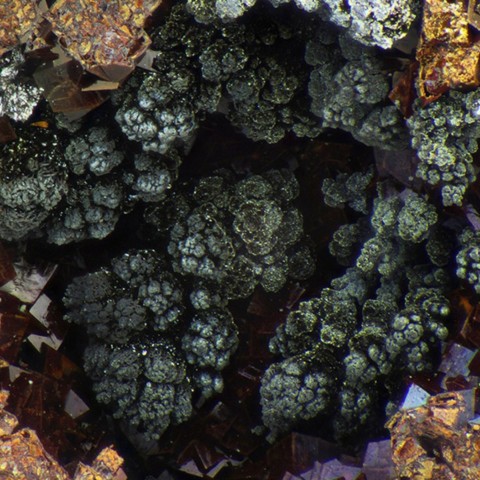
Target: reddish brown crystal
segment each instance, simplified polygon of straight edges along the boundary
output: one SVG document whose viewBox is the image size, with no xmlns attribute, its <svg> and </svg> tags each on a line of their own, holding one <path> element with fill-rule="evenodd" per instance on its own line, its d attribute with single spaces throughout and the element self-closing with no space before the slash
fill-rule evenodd
<svg viewBox="0 0 480 480">
<path fill-rule="evenodd" d="M 0 57 L 8 50 L 17 45 L 26 41 L 39 17 L 40 12 L 38 8 L 39 0 L 2 0 L 0 3 Z"/>
<path fill-rule="evenodd" d="M 34 77 L 37 84 L 43 90 L 43 94 L 49 103 L 54 113 L 64 113 L 69 119 L 73 120 L 81 117 L 97 107 L 107 100 L 108 96 L 104 91 L 82 91 L 83 71 L 82 67 L 80 63 L 73 60 L 59 65 L 51 64 L 40 69 L 35 72 Z"/>
<path fill-rule="evenodd" d="M 4 313 L 0 313 L 0 358 L 9 362 L 15 362 L 17 358 L 29 324 L 30 320 L 27 315 L 19 313 Z"/>
<path fill-rule="evenodd" d="M 101 451 L 90 467 L 79 462 L 73 479 L 51 454 L 46 451 L 35 431 L 29 428 L 24 428 L 15 432 L 19 422 L 16 417 L 4 409 L 10 394 L 7 390 L 0 390 L 0 477 L 9 480 L 43 479 L 52 480 L 126 480 L 127 478 L 122 468 L 123 460 L 111 446 Z"/>
<path fill-rule="evenodd" d="M 418 62 L 410 62 L 403 72 L 399 75 L 393 88 L 389 95 L 389 99 L 397 106 L 405 118 L 409 118 L 413 112 L 413 107 L 412 109 L 413 102 L 416 97 L 415 86 L 415 80 L 417 76 L 419 66 Z"/>
<path fill-rule="evenodd" d="M 0 286 L 4 285 L 7 282 L 14 279 L 16 275 L 15 269 L 13 264 L 12 259 L 10 254 L 4 246 L 0 242 Z"/>
<path fill-rule="evenodd" d="M 6 116 L 1 116 L 0 119 L 0 143 L 6 143 L 15 140 L 17 137 L 14 129 L 10 122 Z"/>
<path fill-rule="evenodd" d="M 127 2 L 120 0 L 101 1 L 97 0 L 57 0 L 51 9 L 45 14 L 45 18 L 50 22 L 53 33 L 57 36 L 60 44 L 66 52 L 83 65 L 86 70 L 108 81 L 119 82 L 126 78 L 132 71 L 150 44 L 150 40 L 143 28 L 146 18 L 161 4 L 163 0 L 138 0 Z"/>
<path fill-rule="evenodd" d="M 424 5 L 422 32 L 417 52 L 417 59 L 420 64 L 418 83 L 420 98 L 426 103 L 433 101 L 451 88 L 479 87 L 480 43 L 472 37 L 469 27 L 469 19 L 465 3 L 461 1 L 437 0 L 425 0 Z"/>
<path fill-rule="evenodd" d="M 480 478 L 480 425 L 469 422 L 473 415 L 474 391 L 468 391 L 443 393 L 428 399 L 427 405 L 398 412 L 387 424 L 391 432 L 391 439 L 393 451 L 393 460 L 396 466 L 396 473 L 399 478 L 434 480 L 453 480 L 457 479 L 472 480 Z"/>
</svg>

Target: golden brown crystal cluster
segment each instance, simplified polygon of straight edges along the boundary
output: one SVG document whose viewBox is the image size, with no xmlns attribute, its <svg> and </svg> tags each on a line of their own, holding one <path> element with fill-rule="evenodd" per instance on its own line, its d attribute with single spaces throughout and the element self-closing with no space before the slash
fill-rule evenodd
<svg viewBox="0 0 480 480">
<path fill-rule="evenodd" d="M 80 462 L 73 477 L 46 451 L 34 430 L 27 428 L 16 430 L 18 422 L 15 416 L 4 410 L 9 394 L 7 390 L 0 390 L 0 477 L 9 480 L 40 479 L 73 480 L 122 480 L 127 479 L 122 469 L 123 460 L 112 447 L 108 447 L 101 451 L 90 467 Z"/>
<path fill-rule="evenodd" d="M 38 1 L 32 0 L 3 0 L 0 4 L 0 56 L 9 49 L 21 43 L 25 42 L 32 29 L 34 24 L 38 21 L 39 16 Z"/>
<path fill-rule="evenodd" d="M 27 61 L 31 57 L 42 60 L 43 64 L 35 71 L 35 79 L 54 112 L 63 112 L 73 119 L 81 116 L 103 103 L 107 97 L 105 91 L 117 89 L 144 56 L 151 42 L 144 28 L 147 18 L 161 5 L 163 0 L 136 0 L 132 1 L 118 0 L 58 0 L 49 7 L 45 0 L 0 0 L 0 56 L 17 47 L 24 45 Z M 12 138 L 10 125 L 4 120 L 0 128 L 0 140 Z M 96 75 L 98 79 L 85 74 L 86 72 Z"/>
<path fill-rule="evenodd" d="M 150 39 L 143 28 L 146 20 L 163 0 L 136 0 L 132 1 L 116 0 L 58 0 L 49 9 L 44 1 L 20 0 L 8 0 L 0 3 L 0 55 L 19 44 L 30 41 L 29 50 L 52 47 L 50 33 L 54 34 L 60 46 L 66 54 L 81 63 L 86 70 L 106 80 L 120 82 L 131 72 L 150 45 Z"/>
<path fill-rule="evenodd" d="M 424 7 L 422 32 L 417 50 L 417 59 L 420 64 L 418 83 L 420 97 L 426 102 L 434 100 L 451 88 L 475 87 L 479 85 L 478 71 L 480 59 L 480 44 L 474 37 L 469 21 L 469 17 L 465 2 L 460 1 L 434 0 L 425 0 Z"/>
<path fill-rule="evenodd" d="M 143 28 L 146 19 L 160 4 L 162 0 L 152 0 L 148 1 L 138 0 L 127 2 L 123 0 L 58 0 L 44 16 L 50 22 L 52 30 L 67 53 L 82 64 L 86 70 L 106 80 L 113 81 L 120 81 L 133 71 L 138 60 L 145 52 L 150 44 L 150 40 Z"/>
<path fill-rule="evenodd" d="M 428 398 L 426 405 L 401 411 L 392 418 L 387 426 L 391 431 L 391 439 L 393 451 L 393 460 L 396 465 L 396 471 L 398 478 L 405 478 L 419 480 L 474 480 L 480 478 L 480 424 L 471 421 L 474 414 L 475 390 L 470 390 L 444 393 Z"/>
</svg>

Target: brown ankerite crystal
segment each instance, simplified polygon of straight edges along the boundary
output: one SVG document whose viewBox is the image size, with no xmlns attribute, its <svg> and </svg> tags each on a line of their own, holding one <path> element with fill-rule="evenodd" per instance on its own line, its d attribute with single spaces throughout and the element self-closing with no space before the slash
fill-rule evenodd
<svg viewBox="0 0 480 480">
<path fill-rule="evenodd" d="M 480 43 L 475 39 L 469 26 L 469 15 L 467 11 L 467 5 L 462 1 L 436 0 L 425 0 L 424 5 L 422 30 L 419 45 L 417 51 L 417 59 L 420 63 L 418 82 L 420 97 L 425 103 L 435 100 L 449 89 L 454 88 L 477 87 L 479 83 L 478 71 L 480 59 Z"/>
<path fill-rule="evenodd" d="M 394 415 L 387 425 L 391 432 L 391 439 L 393 454 L 393 460 L 396 466 L 396 473 L 398 478 L 421 480 L 475 480 L 480 478 L 480 425 L 471 419 L 474 417 L 475 389 L 455 392 L 447 392 L 428 398 L 425 405 L 401 411 Z"/>
<path fill-rule="evenodd" d="M 162 0 L 133 0 L 127 2 L 123 0 L 57 0 L 44 17 L 50 22 L 52 31 L 57 36 L 59 43 L 69 55 L 82 64 L 86 70 L 105 80 L 113 82 L 120 82 L 130 74 L 151 43 L 149 38 L 143 28 L 145 21 L 162 2 Z"/>
<path fill-rule="evenodd" d="M 38 20 L 40 12 L 38 8 L 39 0 L 2 0 L 0 3 L 0 56 L 7 51 L 17 45 L 23 43 L 28 39 L 33 27 Z"/>
<path fill-rule="evenodd" d="M 5 409 L 9 407 L 10 397 L 14 396 L 18 397 L 18 392 L 1 389 L 0 394 L 0 478 L 8 480 L 42 479 L 69 480 L 126 480 L 127 476 L 122 468 L 123 460 L 111 446 L 103 449 L 95 459 L 90 466 L 81 462 L 77 464 L 74 475 L 70 475 L 67 469 L 60 465 L 56 457 L 66 459 L 60 450 L 54 456 L 40 439 L 35 428 L 17 428 L 23 424 L 16 415 Z M 43 419 L 38 426 L 50 423 L 52 416 L 47 414 L 54 412 L 58 417 L 58 403 L 41 402 L 36 407 L 38 413 L 48 417 Z M 74 434 L 70 424 L 64 421 L 63 428 L 68 435 Z M 38 384 L 41 374 L 34 374 L 38 377 L 28 381 L 30 385 Z M 0 360 L 0 369 L 9 368 L 7 363 Z M 26 397 L 32 398 L 36 396 L 31 392 L 26 392 Z M 20 373 L 19 378 L 28 373 Z"/>
<path fill-rule="evenodd" d="M 80 463 L 75 473 L 73 480 L 126 480 L 127 477 L 121 468 L 123 460 L 111 446 L 101 451 L 91 466 L 84 465 L 83 463 Z"/>
<path fill-rule="evenodd" d="M 126 480 L 126 476 L 122 468 L 123 460 L 112 447 L 104 448 L 90 466 L 80 463 L 77 468 L 73 477 L 45 450 L 34 430 L 26 428 L 15 431 L 18 422 L 14 415 L 3 410 L 8 397 L 8 392 L 3 389 L 0 393 L 0 478 L 8 480 L 43 479 L 68 480 Z"/>
<path fill-rule="evenodd" d="M 84 72 L 80 63 L 74 59 L 58 65 L 49 64 L 37 69 L 34 75 L 37 85 L 42 88 L 43 94 L 47 100 L 53 112 L 65 114 L 68 119 L 73 120 L 80 118 L 84 115 L 97 107 L 107 100 L 108 96 L 106 92 L 98 91 L 83 91 L 81 84 Z"/>
</svg>

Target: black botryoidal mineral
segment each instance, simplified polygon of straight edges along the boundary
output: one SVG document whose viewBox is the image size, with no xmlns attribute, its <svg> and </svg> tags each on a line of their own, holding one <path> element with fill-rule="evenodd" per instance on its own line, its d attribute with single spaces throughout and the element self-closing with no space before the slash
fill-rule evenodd
<svg viewBox="0 0 480 480">
<path fill-rule="evenodd" d="M 129 422 L 148 439 L 158 439 L 169 424 L 185 421 L 192 413 L 192 391 L 207 397 L 222 391 L 223 383 L 221 372 L 228 364 L 238 345 L 238 331 L 231 314 L 225 307 L 203 307 L 202 302 L 189 303 L 187 289 L 182 278 L 169 270 L 167 259 L 153 250 L 139 250 L 129 252 L 113 260 L 110 267 L 74 279 L 65 292 L 64 303 L 68 310 L 66 319 L 87 329 L 91 339 L 84 355 L 86 372 L 92 379 L 98 401 L 109 406 L 114 416 Z"/>
<path fill-rule="evenodd" d="M 284 359 L 270 366 L 262 379 L 261 396 L 264 422 L 274 437 L 302 421 L 318 418 L 329 418 L 336 437 L 343 441 L 356 437 L 360 431 L 374 432 L 382 427 L 384 418 L 380 406 L 394 398 L 402 388 L 401 376 L 430 370 L 439 351 L 440 343 L 447 338 L 448 332 L 445 321 L 449 314 L 449 302 L 446 296 L 450 278 L 445 268 L 452 244 L 448 232 L 436 229 L 437 215 L 434 207 L 416 193 L 400 196 L 389 186 L 380 184 L 378 197 L 374 201 L 369 223 L 356 230 L 341 228 L 341 232 L 350 237 L 356 234 L 362 237 L 344 242 L 335 237 L 330 251 L 337 255 L 337 245 L 341 244 L 340 257 L 349 266 L 345 274 L 335 279 L 317 297 L 301 302 L 278 329 L 271 342 L 271 351 Z"/>
</svg>

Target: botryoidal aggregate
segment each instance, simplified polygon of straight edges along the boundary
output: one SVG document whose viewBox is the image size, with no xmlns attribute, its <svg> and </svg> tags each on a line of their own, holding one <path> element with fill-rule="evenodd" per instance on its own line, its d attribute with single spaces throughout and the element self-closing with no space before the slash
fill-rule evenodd
<svg viewBox="0 0 480 480">
<path fill-rule="evenodd" d="M 152 34 L 152 48 L 158 52 L 153 64 L 158 73 L 144 75 L 138 71 L 119 94 L 119 107 L 116 118 L 127 138 L 141 142 L 145 150 L 163 153 L 173 144 L 189 149 L 200 123 L 207 113 L 218 111 L 224 112 L 232 124 L 254 140 L 265 140 L 273 144 L 282 139 L 286 132 L 292 131 L 298 136 L 316 137 L 320 130 L 319 122 L 309 110 L 309 104 L 304 93 L 310 69 L 303 60 L 305 43 L 312 31 L 311 22 L 297 18 L 288 22 L 272 18 L 261 12 L 249 21 L 225 25 L 218 21 L 208 26 L 196 23 L 183 4 L 173 7 L 165 23 Z"/>
<path fill-rule="evenodd" d="M 272 6 L 278 7 L 284 4 L 293 3 L 299 8 L 311 13 L 316 13 L 324 19 L 345 30 L 349 36 L 367 46 L 376 46 L 387 49 L 392 47 L 395 41 L 399 40 L 405 36 L 419 11 L 420 2 L 415 0 L 267 0 Z M 187 0 L 187 8 L 194 14 L 198 21 L 209 23 L 217 16 L 224 21 L 230 21 L 241 16 L 256 4 L 258 0 Z"/>
<path fill-rule="evenodd" d="M 280 291 L 288 278 L 305 279 L 313 273 L 314 261 L 303 233 L 302 215 L 293 204 L 300 189 L 292 173 L 286 170 L 271 170 L 263 174 L 238 179 L 231 171 L 223 170 L 214 175 L 176 188 L 168 227 L 168 257 L 153 250 L 130 252 L 113 260 L 111 266 L 75 279 L 65 292 L 64 303 L 68 311 L 67 320 L 83 326 L 89 334 L 91 342 L 85 353 L 85 367 L 92 380 L 98 400 L 112 408 L 115 417 L 127 420 L 148 438 L 157 439 L 168 425 L 186 420 L 192 412 L 192 392 L 208 397 L 223 390 L 222 372 L 238 345 L 237 328 L 228 307 L 230 299 L 247 298 L 259 284 L 267 291 Z M 148 213 L 148 221 L 161 223 L 158 227 L 160 236 L 165 228 L 165 210 L 153 210 Z M 176 369 L 165 368 L 165 362 L 176 363 Z"/>
<path fill-rule="evenodd" d="M 7 116 L 13 120 L 21 122 L 28 120 L 41 97 L 41 91 L 34 83 L 22 70 L 25 59 L 20 49 L 16 48 L 0 58 L 0 117 Z"/>
<path fill-rule="evenodd" d="M 231 23 L 223 23 L 217 19 L 206 25 L 194 21 L 183 5 L 176 5 L 166 21 L 152 36 L 154 49 L 159 52 L 153 64 L 158 74 L 144 74 L 139 72 L 131 78 L 116 100 L 120 106 L 116 118 L 126 136 L 131 140 L 141 142 L 145 150 L 165 153 L 171 145 L 190 146 L 201 121 L 208 112 L 220 111 L 250 139 L 276 143 L 291 131 L 299 137 L 316 137 L 324 128 L 340 128 L 349 132 L 362 142 L 384 148 L 396 148 L 408 145 L 407 130 L 398 109 L 386 99 L 391 85 L 385 66 L 375 50 L 367 48 L 318 19 L 291 15 L 288 21 L 266 8 L 259 9 L 256 16 Z M 310 99 L 305 95 L 307 88 Z"/>
<path fill-rule="evenodd" d="M 91 238 L 102 239 L 111 233 L 122 215 L 131 211 L 137 202 L 162 202 L 172 188 L 183 156 L 190 149 L 200 124 L 208 113 L 221 112 L 249 138 L 275 143 L 291 132 L 300 137 L 315 137 L 325 128 L 342 128 L 367 144 L 396 149 L 407 144 L 407 129 L 398 111 L 386 98 L 391 83 L 379 55 L 335 30 L 316 15 L 283 15 L 282 11 L 259 4 L 256 13 L 226 24 L 217 18 L 207 25 L 196 22 L 183 3 L 174 6 L 162 25 L 152 33 L 153 47 L 158 53 L 152 67 L 156 72 L 137 70 L 127 83 L 113 96 L 111 108 L 124 137 L 112 126 L 69 125 L 57 117 L 47 129 L 19 127 L 18 138 L 0 148 L 0 170 L 17 173 L 0 177 L 0 237 L 7 240 L 17 240 L 35 236 L 47 236 L 49 242 L 63 244 Z M 14 120 L 26 120 L 36 107 L 40 93 L 25 77 L 21 67 L 22 55 L 18 49 L 3 56 L 0 66 L 1 112 Z M 14 169 L 18 156 L 35 158 L 40 167 Z M 36 194 L 37 190 L 54 192 L 50 199 Z M 44 151 L 35 151 L 33 144 L 52 145 Z"/>
<path fill-rule="evenodd" d="M 270 343 L 277 360 L 264 374 L 261 390 L 263 420 L 273 437 L 306 420 L 322 418 L 340 440 L 383 424 L 383 406 L 390 412 L 398 398 L 402 376 L 431 369 L 447 332 L 448 265 L 456 255 L 456 276 L 480 292 L 480 237 L 473 227 L 455 226 L 458 235 L 442 227 L 442 215 L 425 183 L 441 191 L 443 206 L 462 205 L 476 176 L 473 154 L 478 150 L 480 99 L 478 92 L 450 92 L 425 107 L 417 102 L 407 122 L 388 98 L 393 73 L 382 49 L 394 47 L 407 33 L 418 12 L 419 2 L 403 0 L 205 0 L 177 3 L 151 36 L 156 53 L 151 71 L 136 70 L 93 123 L 71 122 L 47 112 L 48 128 L 26 124 L 33 112 L 42 110 L 40 92 L 23 69 L 24 57 L 18 48 L 0 58 L 0 113 L 13 121 L 18 139 L 0 145 L 0 239 L 12 241 L 43 237 L 58 245 L 90 239 L 102 240 L 113 232 L 120 218 L 144 203 L 145 221 L 159 239 L 155 248 L 127 252 L 103 268 L 74 280 L 64 295 L 69 320 L 86 328 L 91 340 L 85 354 L 85 368 L 91 377 L 98 400 L 149 438 L 157 439 L 168 425 L 183 422 L 193 413 L 193 399 L 222 391 L 223 373 L 238 345 L 238 332 L 228 303 L 249 297 L 256 288 L 278 293 L 288 281 L 306 281 L 317 266 L 298 205 L 299 185 L 292 171 L 280 169 L 244 174 L 222 169 L 192 180 L 178 178 L 182 159 L 187 155 L 206 116 L 219 112 L 250 140 L 273 143 L 290 136 L 313 138 L 341 129 L 365 145 L 395 150 L 411 147 L 418 153 L 418 176 L 424 183 L 416 192 L 386 182 L 379 184 L 375 200 L 369 195 L 376 182 L 373 166 L 352 175 L 341 174 L 323 182 L 325 204 L 348 211 L 356 220 L 337 229 L 328 248 L 345 272 L 291 312 Z"/>
<path fill-rule="evenodd" d="M 315 262 L 308 241 L 303 234 L 303 217 L 294 203 L 299 193 L 299 185 L 294 175 L 289 170 L 273 170 L 239 179 L 229 170 L 220 170 L 214 175 L 200 179 L 187 186 L 175 200 L 175 204 L 182 203 L 186 206 L 170 228 L 168 248 L 174 271 L 186 276 L 215 284 L 218 292 L 227 299 L 245 298 L 252 294 L 256 286 L 260 285 L 268 292 L 278 292 L 289 278 L 303 281 L 313 273 Z M 151 212 L 148 219 L 155 224 L 158 217 Z"/>
<path fill-rule="evenodd" d="M 208 397 L 223 390 L 222 371 L 227 365 L 238 344 L 238 331 L 229 309 L 204 305 L 189 300 L 189 294 L 195 296 L 195 292 L 189 292 L 180 276 L 168 270 L 168 261 L 153 249 L 128 252 L 112 261 L 110 266 L 74 279 L 65 292 L 64 303 L 68 310 L 67 320 L 86 328 L 90 342 L 84 354 L 85 370 L 92 380 L 98 401 L 109 406 L 115 418 L 123 419 L 125 424 L 138 430 L 146 440 L 158 439 L 168 426 L 188 420 L 192 412 L 192 392 L 196 391 Z M 207 288 L 203 285 L 203 292 L 207 295 Z"/>
<path fill-rule="evenodd" d="M 421 195 L 406 191 L 401 195 L 389 184 L 378 184 L 378 194 L 369 217 L 361 217 L 357 222 L 361 228 L 353 229 L 348 225 L 341 227 L 335 235 L 330 247 L 331 253 L 348 266 L 345 274 L 333 280 L 318 296 L 302 302 L 289 314 L 285 323 L 279 327 L 270 344 L 271 351 L 283 359 L 268 368 L 262 380 L 261 397 L 263 420 L 274 437 L 303 421 L 321 418 L 324 425 L 330 424 L 336 437 L 343 441 L 356 438 L 361 430 L 373 433 L 382 423 L 381 405 L 387 403 L 387 410 L 401 390 L 404 375 L 427 371 L 432 368 L 435 356 L 439 354 L 441 342 L 447 338 L 448 332 L 445 321 L 449 313 L 449 302 L 446 297 L 450 277 L 444 268 L 450 259 L 453 243 L 448 232 L 437 226 L 437 211 Z"/>
<path fill-rule="evenodd" d="M 61 245 L 86 239 L 103 239 L 113 231 L 121 215 L 130 211 L 139 200 L 147 202 L 163 200 L 176 178 L 181 158 L 172 150 L 168 156 L 152 153 L 130 153 L 128 158 L 122 152 L 122 148 L 112 132 L 105 127 L 91 127 L 67 139 L 63 132 L 31 126 L 16 128 L 17 139 L 0 146 L 0 239 L 15 240 L 38 236 L 46 236 L 49 242 Z"/>
<path fill-rule="evenodd" d="M 472 154 L 478 151 L 478 138 L 480 138 L 480 92 L 476 90 L 471 92 L 465 92 L 451 91 L 426 107 L 422 107 L 418 99 L 415 104 L 414 112 L 407 122 L 412 137 L 411 144 L 416 150 L 420 162 L 417 171 L 417 176 L 431 185 L 441 185 L 442 201 L 445 206 L 462 205 L 464 196 L 468 187 L 476 178 Z"/>
</svg>

